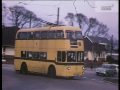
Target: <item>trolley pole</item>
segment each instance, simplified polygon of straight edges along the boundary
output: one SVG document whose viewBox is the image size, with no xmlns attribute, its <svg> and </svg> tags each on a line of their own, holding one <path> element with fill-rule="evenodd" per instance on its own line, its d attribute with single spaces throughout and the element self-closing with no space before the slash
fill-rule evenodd
<svg viewBox="0 0 120 90">
<path fill-rule="evenodd" d="M 58 6 L 57 15 L 57 25 L 59 25 L 59 8 Z"/>
<path fill-rule="evenodd" d="M 30 13 L 30 19 L 29 28 L 31 28 L 31 23 L 32 15 Z"/>
</svg>

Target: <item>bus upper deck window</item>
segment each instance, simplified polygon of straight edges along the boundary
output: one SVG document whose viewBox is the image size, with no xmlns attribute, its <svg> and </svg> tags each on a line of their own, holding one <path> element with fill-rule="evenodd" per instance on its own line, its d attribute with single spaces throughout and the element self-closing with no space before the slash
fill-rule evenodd
<svg viewBox="0 0 120 90">
<path fill-rule="evenodd" d="M 64 38 L 64 32 L 61 30 L 57 30 L 56 33 L 56 38 Z"/>
<path fill-rule="evenodd" d="M 66 32 L 66 38 L 69 39 L 75 39 L 74 33 L 75 32 L 68 30 Z"/>
<path fill-rule="evenodd" d="M 19 38 L 22 40 L 26 39 L 27 38 L 26 33 L 27 32 L 20 32 L 20 34 Z"/>
<path fill-rule="evenodd" d="M 36 39 L 40 39 L 41 37 L 41 33 L 39 32 L 35 32 L 34 35 L 35 40 Z"/>
<path fill-rule="evenodd" d="M 41 39 L 47 39 L 47 31 L 42 31 L 41 34 Z"/>
<path fill-rule="evenodd" d="M 26 35 L 27 38 L 25 39 L 31 39 L 31 36 L 30 38 L 31 34 L 30 32 L 27 32 Z"/>
<path fill-rule="evenodd" d="M 21 35 L 20 31 L 17 35 L 17 38 L 15 39 L 20 39 L 20 33 Z"/>
<path fill-rule="evenodd" d="M 30 32 L 30 34 L 29 39 L 33 39 L 34 37 L 33 36 L 33 32 Z"/>
<path fill-rule="evenodd" d="M 75 35 L 76 39 L 82 39 L 83 38 L 82 33 L 81 31 L 75 31 Z"/>
<path fill-rule="evenodd" d="M 49 31 L 48 34 L 48 39 L 55 39 L 56 35 L 55 36 L 55 31 Z"/>
</svg>

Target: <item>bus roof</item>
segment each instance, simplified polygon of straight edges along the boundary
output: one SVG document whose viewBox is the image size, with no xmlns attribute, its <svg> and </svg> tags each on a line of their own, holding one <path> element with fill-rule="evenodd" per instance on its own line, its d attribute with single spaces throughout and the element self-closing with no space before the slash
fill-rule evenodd
<svg viewBox="0 0 120 90">
<path fill-rule="evenodd" d="M 54 30 L 73 30 L 80 31 L 80 28 L 79 27 L 69 26 L 47 26 L 47 27 L 33 28 L 25 29 L 21 29 L 17 31 L 20 32 L 26 32 L 37 31 L 41 31 Z"/>
</svg>

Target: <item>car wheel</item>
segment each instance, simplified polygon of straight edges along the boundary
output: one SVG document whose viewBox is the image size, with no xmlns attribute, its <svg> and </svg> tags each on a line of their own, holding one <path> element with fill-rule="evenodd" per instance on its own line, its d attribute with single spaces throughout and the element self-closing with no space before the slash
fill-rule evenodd
<svg viewBox="0 0 120 90">
<path fill-rule="evenodd" d="M 96 72 L 96 75 L 99 76 L 99 74 L 100 73 Z"/>
</svg>

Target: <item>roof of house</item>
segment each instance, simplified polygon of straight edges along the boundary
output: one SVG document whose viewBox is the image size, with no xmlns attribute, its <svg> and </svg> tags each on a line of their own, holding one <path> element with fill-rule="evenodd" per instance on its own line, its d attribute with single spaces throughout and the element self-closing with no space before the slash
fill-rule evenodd
<svg viewBox="0 0 120 90">
<path fill-rule="evenodd" d="M 105 44 L 103 43 L 109 44 L 110 42 L 107 38 L 101 37 L 99 37 L 87 36 L 88 39 L 93 43 L 93 42 L 101 44 Z"/>
<path fill-rule="evenodd" d="M 100 37 L 94 37 L 88 36 L 84 38 L 85 49 L 86 51 L 91 50 L 93 50 L 93 48 L 96 52 L 107 51 L 107 48 L 104 46 L 110 43 L 108 39 Z"/>
<path fill-rule="evenodd" d="M 15 42 L 15 40 L 16 32 L 17 32 L 19 28 L 15 27 L 16 26 L 8 27 L 4 27 L 3 25 L 2 30 L 2 46 L 14 46 Z"/>
</svg>

